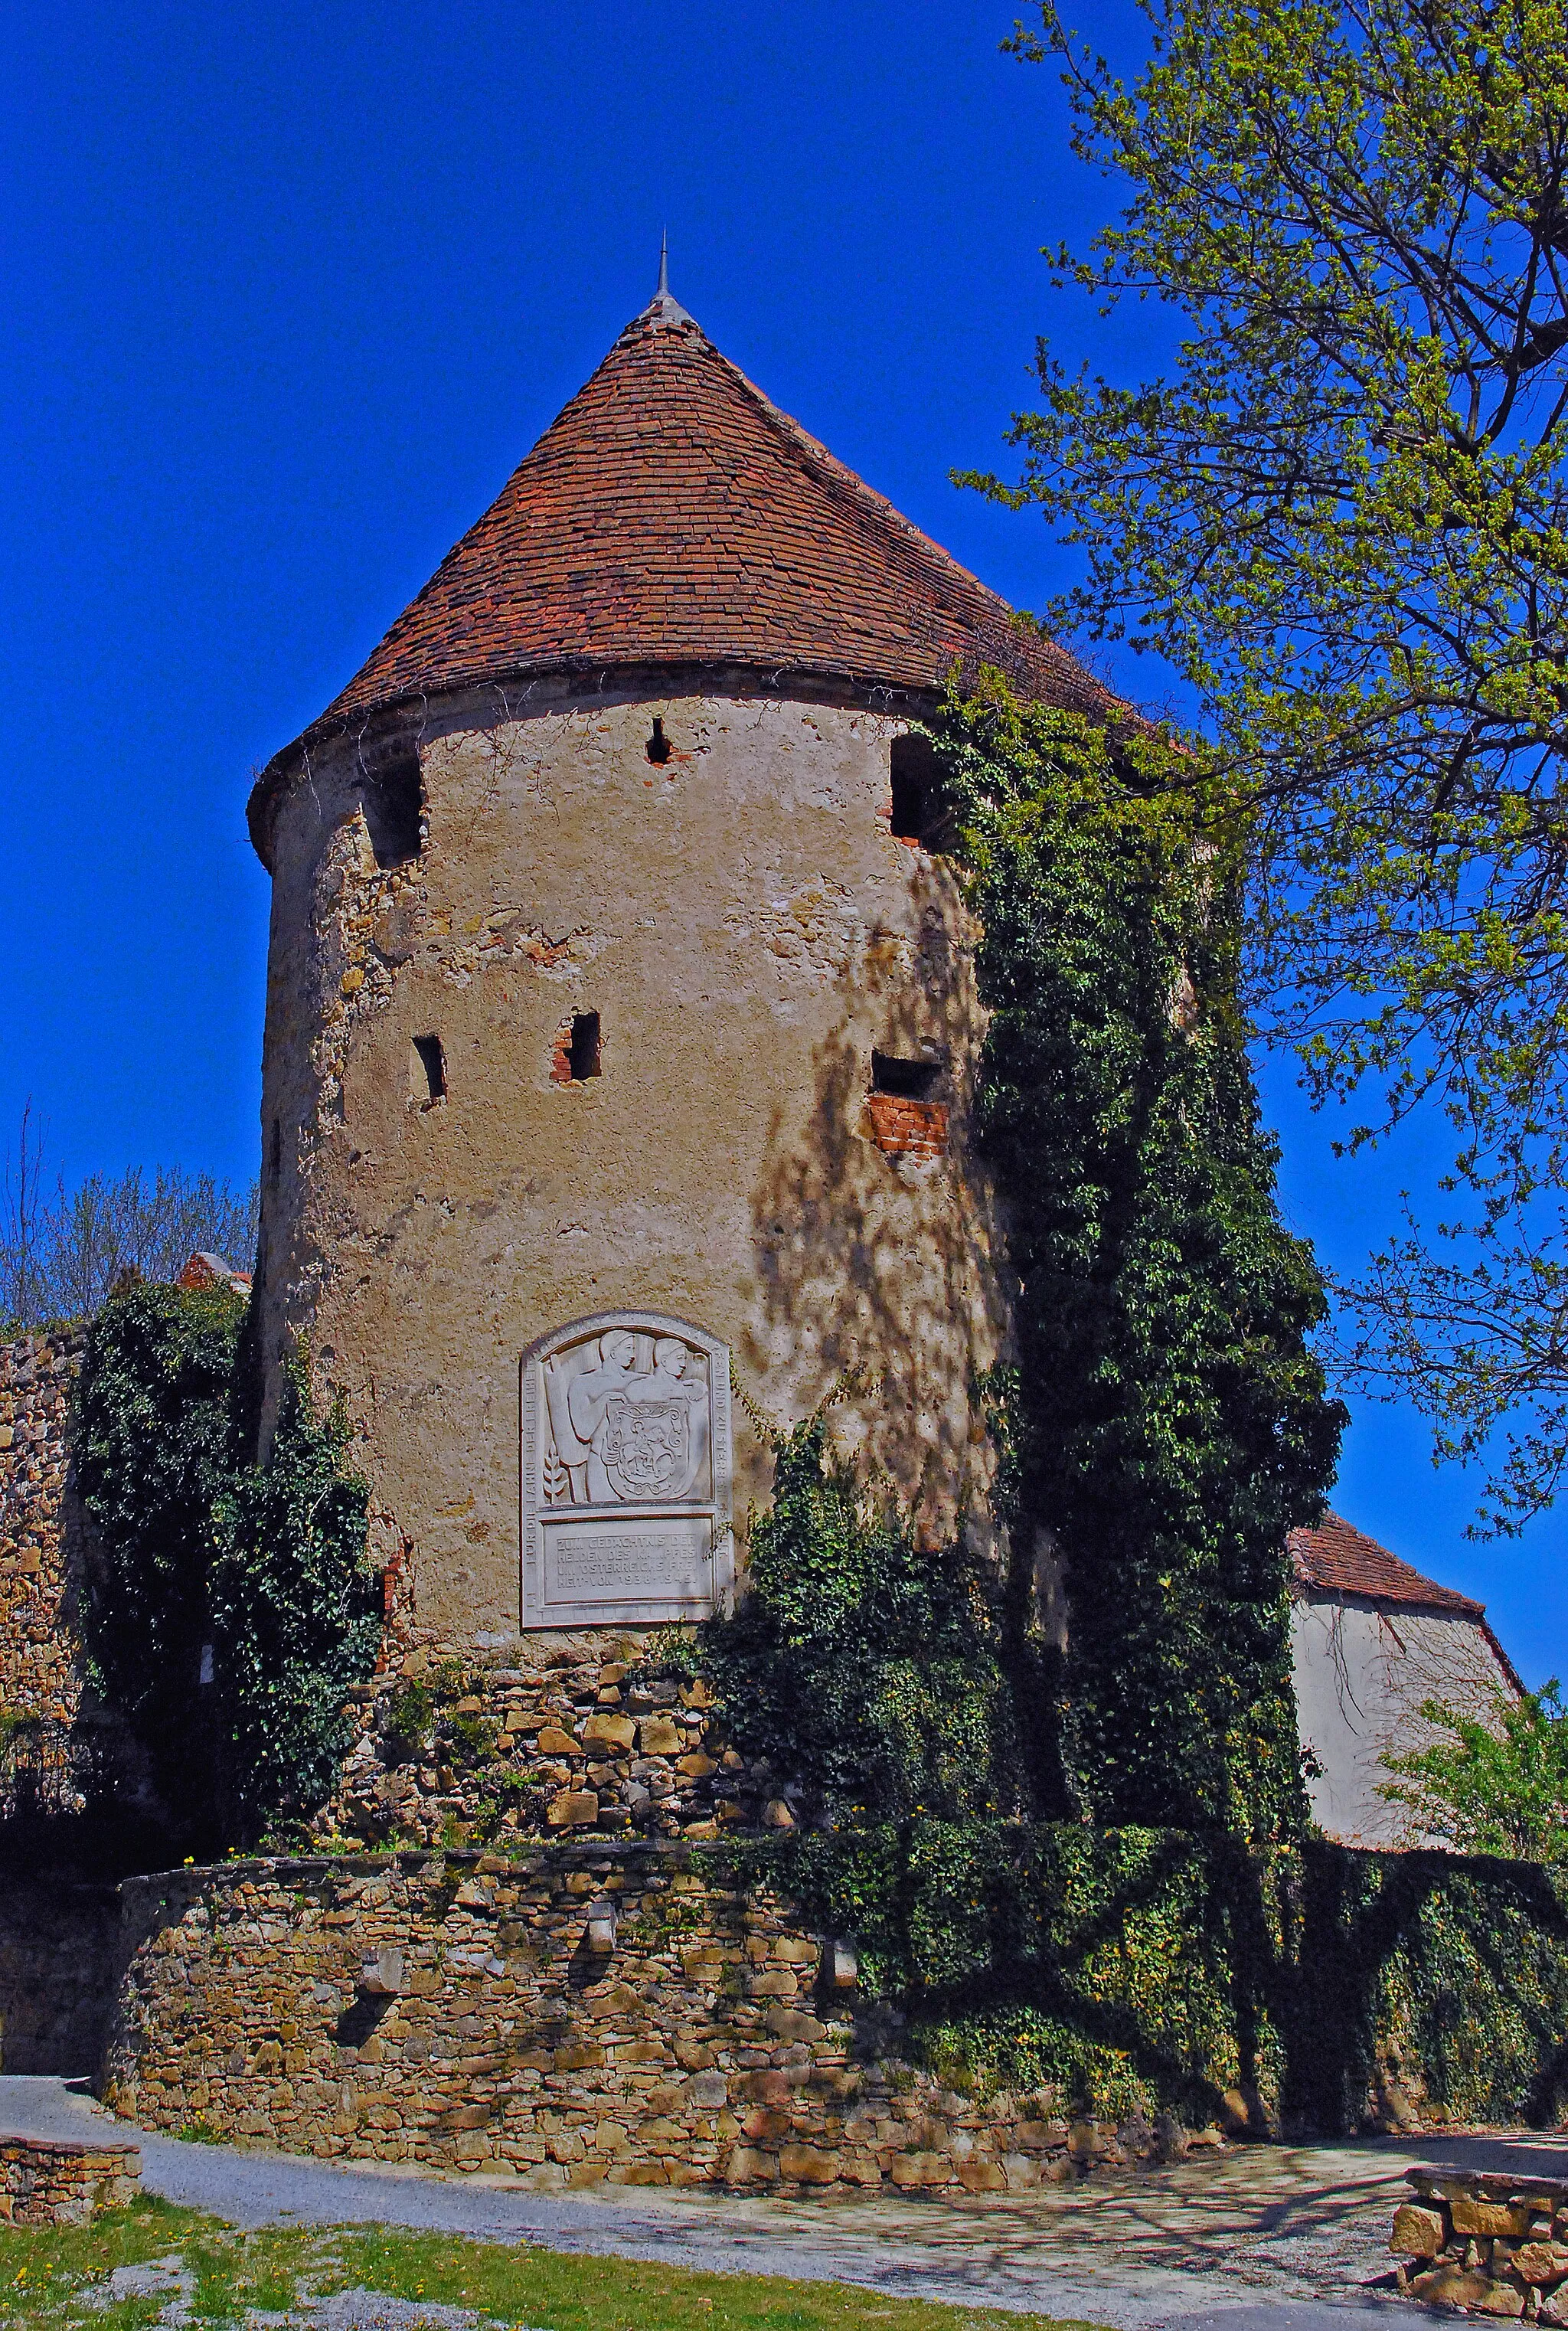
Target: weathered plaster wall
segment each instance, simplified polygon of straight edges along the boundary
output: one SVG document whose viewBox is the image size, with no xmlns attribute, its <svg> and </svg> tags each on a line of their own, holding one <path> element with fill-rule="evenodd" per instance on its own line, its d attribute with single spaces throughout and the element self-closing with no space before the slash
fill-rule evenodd
<svg viewBox="0 0 1568 2331">
<path fill-rule="evenodd" d="M 1490 1710 L 1492 1691 L 1510 1687 L 1484 1629 L 1462 1618 L 1426 1611 L 1385 1612 L 1353 1597 L 1316 1597 L 1297 1599 L 1292 1616 L 1293 1670 L 1301 1738 L 1324 1768 L 1309 1784 L 1313 1816 L 1327 1835 L 1347 1844 L 1371 1847 L 1411 1846 L 1430 1842 L 1405 1810 L 1377 1796 L 1378 1785 L 1391 1778 L 1381 1762 L 1386 1752 L 1419 1750 L 1436 1736 L 1420 1712 L 1422 1702 L 1433 1698 L 1484 1715 Z"/>
<path fill-rule="evenodd" d="M 116 2108 L 155 2127 L 205 2126 L 290 2149 L 517 2174 L 542 2191 L 604 2184 L 1017 2191 L 1074 2176 L 1095 2161 L 1147 2160 L 1193 2141 L 1174 2126 L 1069 2125 L 1056 2091 L 978 2099 L 953 2093 L 891 2052 L 898 2021 L 833 1984 L 848 1970 L 774 1898 L 734 1893 L 700 1872 L 683 1846 L 561 1844 L 517 1858 L 403 1855 L 390 1860 L 261 1862 L 176 1872 L 126 1883 L 125 1969 L 104 2091 Z M 613 1947 L 595 1953 L 590 1930 L 610 1918 Z"/>
<path fill-rule="evenodd" d="M 289 1332 L 308 1331 L 322 1371 L 346 1391 L 377 1497 L 381 1558 L 406 1556 L 404 1592 L 426 1626 L 499 1641 L 518 1627 L 518 1356 L 537 1335 L 581 1316 L 631 1308 L 691 1319 L 730 1345 L 736 1391 L 776 1422 L 798 1418 L 851 1365 L 873 1372 L 877 1386 L 835 1413 L 837 1432 L 894 1478 L 932 1536 L 950 1529 L 991 1460 L 970 1403 L 973 1376 L 1001 1352 L 1007 1313 L 993 1199 L 967 1149 L 965 1106 L 981 1030 L 961 904 L 949 869 L 890 833 L 889 714 L 738 693 L 450 702 L 428 714 L 420 739 L 428 834 L 416 863 L 378 869 L 362 803 L 377 770 L 371 746 L 339 747 L 291 788 L 277 816 L 264 1085 L 263 1347 L 274 1365 Z M 950 1057 L 949 1153 L 887 1155 L 869 1108 L 872 1048 L 912 1056 L 935 1044 Z M 560 1032 L 576 1011 L 601 1014 L 603 1073 L 582 1084 L 557 1080 Z M 736 1433 L 736 1515 L 769 1486 L 765 1448 L 742 1420 Z M 448 1094 L 429 1104 L 412 1040 L 441 1037 Z M 660 766 L 645 752 L 655 713 L 674 749 Z"/>
</svg>

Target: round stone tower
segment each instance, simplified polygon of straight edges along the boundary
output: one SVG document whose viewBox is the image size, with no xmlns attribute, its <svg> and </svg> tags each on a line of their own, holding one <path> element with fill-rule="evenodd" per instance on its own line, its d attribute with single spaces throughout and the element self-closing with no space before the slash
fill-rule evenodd
<svg viewBox="0 0 1568 2331">
<path fill-rule="evenodd" d="M 949 675 L 995 663 L 1031 697 L 1103 709 L 1097 685 L 766 400 L 661 288 L 332 706 L 261 774 L 249 808 L 253 840 L 273 879 L 264 1061 L 259 1319 L 270 1417 L 284 1354 L 302 1336 L 360 1432 L 383 1549 L 400 1556 L 422 1623 L 455 1642 L 496 1643 L 533 1627 L 635 1624 L 699 1613 L 727 1594 L 772 1469 L 756 1422 L 793 1422 L 850 1374 L 834 1430 L 937 1537 L 970 1508 L 988 1463 L 973 1384 L 1007 1346 L 1007 1268 L 994 1203 L 965 1135 L 980 1033 L 965 918 L 913 724 L 934 707 Z"/>
</svg>

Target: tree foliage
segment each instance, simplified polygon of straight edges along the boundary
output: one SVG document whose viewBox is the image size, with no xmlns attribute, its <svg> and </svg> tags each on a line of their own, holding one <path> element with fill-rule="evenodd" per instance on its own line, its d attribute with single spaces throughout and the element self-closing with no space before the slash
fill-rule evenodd
<svg viewBox="0 0 1568 2331">
<path fill-rule="evenodd" d="M 1396 1777 L 1380 1788 L 1382 1796 L 1408 1809 L 1423 1835 L 1463 1853 L 1492 1854 L 1538 1862 L 1568 1863 L 1568 1711 L 1561 1703 L 1556 1678 L 1540 1691 L 1516 1698 L 1498 1689 L 1487 1719 L 1432 1698 L 1422 1705 L 1421 1716 L 1450 1735 L 1416 1752 L 1384 1756 L 1384 1765 Z"/>
<path fill-rule="evenodd" d="M 1150 744 L 1117 759 L 1101 733 L 1076 716 L 1018 704 L 997 683 L 949 708 L 936 736 L 979 937 L 978 991 L 990 1013 L 976 1104 L 977 1140 L 997 1172 L 1018 1275 L 1016 1376 L 1007 1392 L 1016 1472 L 1014 1538 L 1048 1530 L 1064 1573 L 1071 1619 L 1064 1690 L 1066 1761 L 1084 1811 L 1098 1822 L 1217 1826 L 1256 1836 L 1290 1831 L 1304 1815 L 1288 1647 L 1287 1533 L 1319 1518 L 1344 1420 L 1306 1339 L 1326 1311 L 1322 1282 L 1308 1249 L 1282 1228 L 1274 1198 L 1274 1148 L 1259 1125 L 1237 999 L 1236 860 L 1217 796 L 1170 786 L 1164 757 Z"/>
<path fill-rule="evenodd" d="M 1054 252 L 1058 276 L 1103 302 L 1159 302 L 1174 344 L 1161 376 L 1128 386 L 1069 369 L 1041 342 L 1039 409 L 1016 418 L 1020 481 L 971 480 L 1044 512 L 1084 554 L 1084 576 L 1049 619 L 1158 652 L 1199 693 L 1218 764 L 1258 807 L 1250 863 L 1254 988 L 1274 1031 L 1296 1042 L 1320 1098 L 1379 1089 L 1386 1125 L 1432 1098 L 1454 1121 L 1458 1246 L 1432 1245 L 1414 1226 L 1389 1244 L 1360 1293 L 1371 1327 L 1362 1365 L 1425 1404 L 1445 1450 L 1472 1456 L 1515 1417 L 1491 1489 L 1491 1519 L 1509 1527 L 1553 1495 L 1568 1456 L 1568 1303 L 1562 1197 L 1568 1176 L 1568 932 L 1563 904 L 1568 835 L 1562 777 L 1568 689 L 1568 13 L 1559 0 L 1140 0 L 1154 40 L 1142 78 L 1125 87 L 1044 0 L 1039 26 L 1009 45 L 1060 65 L 1074 110 L 1076 149 L 1119 190 L 1121 214 L 1080 253 Z"/>
<path fill-rule="evenodd" d="M 239 1193 L 210 1175 L 159 1166 L 148 1176 L 136 1167 L 117 1177 L 96 1173 L 71 1185 L 59 1174 L 48 1188 L 43 1137 L 28 1102 L 21 1116 L 16 1142 L 0 1158 L 0 1325 L 24 1330 L 53 1319 L 84 1319 L 98 1310 L 119 1279 L 128 1270 L 152 1281 L 173 1281 L 193 1253 L 211 1251 L 240 1269 L 248 1269 L 255 1249 L 260 1185 Z"/>
</svg>

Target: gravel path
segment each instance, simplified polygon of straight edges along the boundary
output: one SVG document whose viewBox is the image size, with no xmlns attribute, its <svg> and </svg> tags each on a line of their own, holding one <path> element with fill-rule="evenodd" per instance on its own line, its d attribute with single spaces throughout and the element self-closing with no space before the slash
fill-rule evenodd
<svg viewBox="0 0 1568 2331">
<path fill-rule="evenodd" d="M 1568 2136 L 1473 2137 L 1327 2146 L 1252 2146 L 1133 2178 L 1101 2177 L 1024 2198 L 790 2200 L 629 2189 L 558 2198 L 528 2192 L 500 2177 L 444 2175 L 388 2164 L 342 2165 L 268 2152 L 186 2143 L 111 2120 L 91 2098 L 55 2079 L 0 2076 L 0 2128 L 47 2136 L 111 2127 L 140 2143 L 145 2189 L 237 2224 L 384 2222 L 508 2242 L 527 2240 L 558 2250 L 616 2254 L 716 2270 L 849 2281 L 904 2295 L 1081 2318 L 1130 2331 L 1370 2331 L 1368 2310 L 1394 2311 L 1388 2331 L 1426 2317 L 1376 2287 L 1388 2278 L 1387 2236 L 1393 2200 L 1411 2161 L 1439 2160 L 1568 2175 Z"/>
</svg>

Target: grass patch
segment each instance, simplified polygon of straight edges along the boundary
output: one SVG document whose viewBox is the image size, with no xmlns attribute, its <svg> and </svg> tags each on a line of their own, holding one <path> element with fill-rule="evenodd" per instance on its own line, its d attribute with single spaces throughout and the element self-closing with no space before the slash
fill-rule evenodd
<svg viewBox="0 0 1568 2331">
<path fill-rule="evenodd" d="M 847 2285 L 697 2271 L 654 2262 L 558 2253 L 531 2244 L 502 2245 L 382 2226 L 234 2231 L 208 2217 L 145 2196 L 81 2229 L 0 2229 L 0 2323 L 8 2331 L 150 2331 L 175 2294 L 131 2294 L 104 2306 L 105 2281 L 116 2267 L 168 2265 L 194 2278 L 190 2313 L 195 2326 L 242 2327 L 252 2311 L 281 2314 L 300 2298 L 357 2287 L 413 2301 L 467 2308 L 484 2322 L 546 2331 L 1018 2331 L 1024 2322 L 1046 2328 L 1050 2319 L 903 2299 Z M 1049 2331 L 1092 2331 L 1092 2326 L 1052 2325 Z"/>
</svg>

